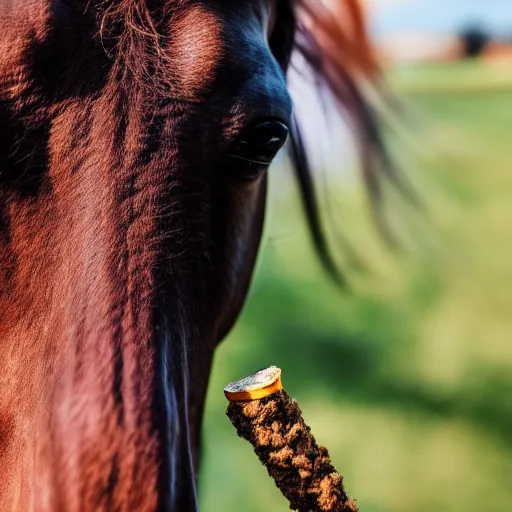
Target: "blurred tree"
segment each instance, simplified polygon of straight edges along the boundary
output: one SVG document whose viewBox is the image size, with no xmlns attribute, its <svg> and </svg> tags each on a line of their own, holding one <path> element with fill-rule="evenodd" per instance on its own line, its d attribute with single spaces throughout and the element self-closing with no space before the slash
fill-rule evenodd
<svg viewBox="0 0 512 512">
<path fill-rule="evenodd" d="M 469 26 L 460 31 L 459 36 L 462 42 L 462 55 L 464 58 L 471 57 L 477 57 L 483 53 L 490 41 L 490 36 L 486 30 L 482 28 L 482 26 L 478 24 Z"/>
</svg>

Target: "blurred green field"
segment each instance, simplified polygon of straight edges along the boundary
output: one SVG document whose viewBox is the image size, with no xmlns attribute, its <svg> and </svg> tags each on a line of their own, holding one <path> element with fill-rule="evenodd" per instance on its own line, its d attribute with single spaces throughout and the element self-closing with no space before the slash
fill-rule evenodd
<svg viewBox="0 0 512 512">
<path fill-rule="evenodd" d="M 402 164 L 420 177 L 414 180 L 427 205 L 423 216 L 396 200 L 389 205 L 390 221 L 402 238 L 403 251 L 396 253 L 382 243 L 369 216 L 361 186 L 354 178 L 329 179 L 330 201 L 341 227 L 367 270 L 358 270 L 359 260 L 345 258 L 354 284 L 352 293 L 340 292 L 327 280 L 311 251 L 291 176 L 285 171 L 273 175 L 268 234 L 249 302 L 235 329 L 217 351 L 208 397 L 200 487 L 201 511 L 278 512 L 288 507 L 247 443 L 239 439 L 225 414 L 226 402 L 221 389 L 227 382 L 271 363 L 282 367 L 285 387 L 298 401 L 318 440 L 329 448 L 336 466 L 344 474 L 347 487 L 365 512 L 479 511 L 509 512 L 512 499 L 512 86 L 493 88 L 497 76 L 475 63 L 454 68 L 418 69 L 394 74 L 390 81 L 405 99 L 411 129 L 396 132 L 390 141 Z M 471 83 L 472 91 L 460 95 L 464 83 Z"/>
</svg>

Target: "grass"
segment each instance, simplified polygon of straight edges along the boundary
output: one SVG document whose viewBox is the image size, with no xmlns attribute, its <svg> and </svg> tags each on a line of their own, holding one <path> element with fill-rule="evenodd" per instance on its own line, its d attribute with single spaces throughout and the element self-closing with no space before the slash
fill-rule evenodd
<svg viewBox="0 0 512 512">
<path fill-rule="evenodd" d="M 509 138 L 512 119 L 512 90 L 493 93 L 494 74 L 485 85 L 486 68 L 472 62 L 463 66 L 410 70 L 406 84 L 398 73 L 390 78 L 408 105 L 412 130 L 396 131 L 389 140 L 403 166 L 411 169 L 428 210 L 424 218 L 396 200 L 389 207 L 389 220 L 401 235 L 404 251 L 396 253 L 382 244 L 369 217 L 361 187 L 353 180 L 329 180 L 330 200 L 347 237 L 360 258 L 344 258 L 355 292 L 339 292 L 322 273 L 311 249 L 287 172 L 273 178 L 274 190 L 266 244 L 247 307 L 233 332 L 217 350 L 208 398 L 204 434 L 204 453 L 199 485 L 202 511 L 278 512 L 288 507 L 246 442 L 239 439 L 224 413 L 226 405 L 221 389 L 229 381 L 271 363 L 282 367 L 286 389 L 298 400 L 318 440 L 329 448 L 335 464 L 344 475 L 347 487 L 365 512 L 508 511 L 512 500 L 512 298 L 512 238 L 509 231 L 512 214 L 512 145 Z M 459 94 L 470 75 L 473 94 Z M 290 185 L 290 194 L 281 191 Z"/>
<path fill-rule="evenodd" d="M 396 84 L 404 92 L 417 94 L 421 93 L 429 95 L 435 94 L 456 93 L 461 95 L 472 94 L 485 94 L 501 92 L 509 92 L 512 88 L 512 70 L 510 66 L 510 60 L 492 60 L 482 63 L 467 60 L 456 62 L 434 62 L 420 66 L 414 65 L 392 70 L 388 78 L 392 84 Z"/>
</svg>

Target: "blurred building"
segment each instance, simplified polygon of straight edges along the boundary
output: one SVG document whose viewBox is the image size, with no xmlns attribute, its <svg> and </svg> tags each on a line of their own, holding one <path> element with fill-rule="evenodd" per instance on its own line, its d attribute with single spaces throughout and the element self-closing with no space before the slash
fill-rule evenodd
<svg viewBox="0 0 512 512">
<path fill-rule="evenodd" d="M 379 41 L 378 48 L 384 61 L 395 63 L 403 63 L 425 61 L 451 61 L 459 58 L 461 54 L 461 41 L 457 35 L 434 36 L 430 34 L 411 32 L 400 32 L 402 33 L 391 34 Z"/>
</svg>

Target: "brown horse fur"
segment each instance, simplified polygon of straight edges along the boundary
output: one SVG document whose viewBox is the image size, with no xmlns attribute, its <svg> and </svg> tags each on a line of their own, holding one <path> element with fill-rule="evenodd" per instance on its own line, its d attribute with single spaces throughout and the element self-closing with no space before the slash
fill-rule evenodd
<svg viewBox="0 0 512 512">
<path fill-rule="evenodd" d="M 289 123 L 290 107 L 284 76 L 294 42 L 350 115 L 361 143 L 381 149 L 376 125 L 357 80 L 376 76 L 356 0 L 339 0 L 345 7 L 341 21 L 317 0 L 13 0 L 0 2 L 0 511 L 17 512 L 187 511 L 197 509 L 195 482 L 203 404 L 214 347 L 235 322 L 247 292 L 260 239 L 264 215 L 266 175 L 248 181 L 237 177 L 244 171 L 226 156 L 233 142 L 252 120 L 272 116 Z M 305 155 L 296 132 L 293 151 L 309 220 L 319 253 L 327 267 L 334 270 L 323 239 Z M 378 190 L 375 174 L 366 168 L 372 192 Z"/>
</svg>

